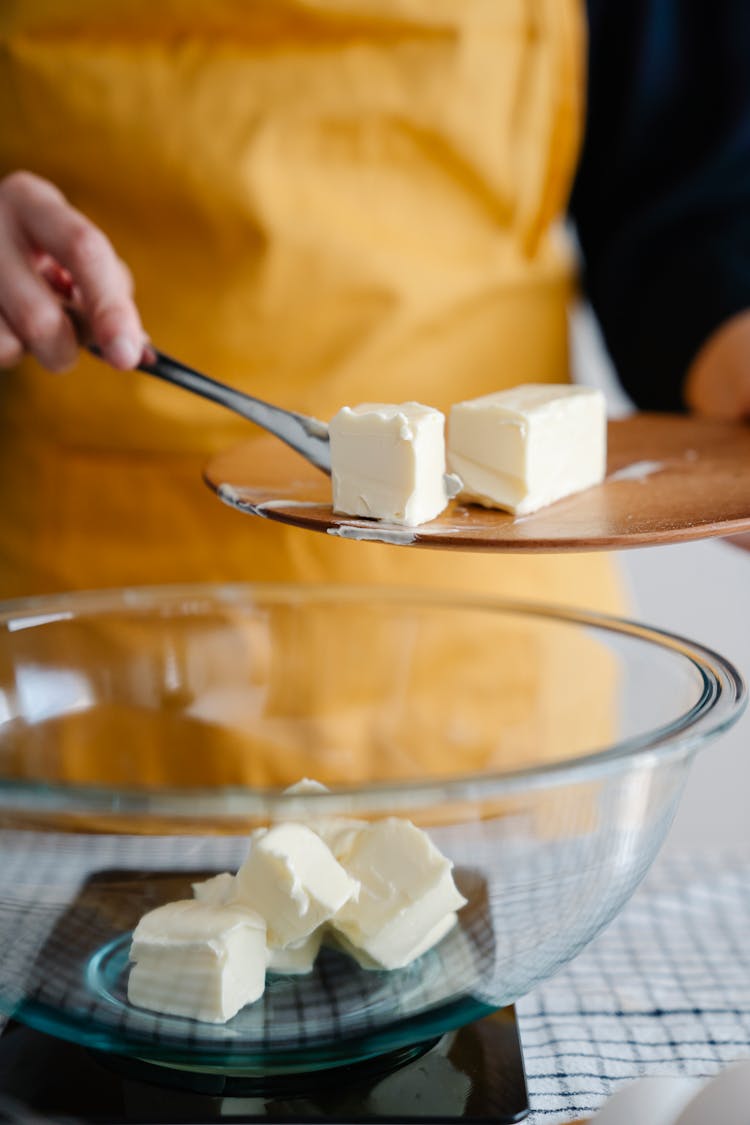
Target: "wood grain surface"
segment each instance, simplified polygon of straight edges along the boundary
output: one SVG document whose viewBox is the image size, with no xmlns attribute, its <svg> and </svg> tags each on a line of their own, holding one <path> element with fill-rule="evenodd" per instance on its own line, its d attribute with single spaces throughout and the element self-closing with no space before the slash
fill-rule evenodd
<svg viewBox="0 0 750 1125">
<path fill-rule="evenodd" d="M 479 551 L 548 552 L 618 549 L 679 542 L 750 531 L 750 426 L 728 424 L 675 415 L 641 413 L 609 423 L 608 475 L 603 483 L 523 517 L 453 501 L 439 518 L 414 529 L 386 522 L 335 515 L 331 508 L 331 480 L 278 440 L 267 436 L 235 447 L 212 458 L 204 472 L 206 482 L 227 503 L 241 511 L 315 531 L 347 538 L 383 541 L 420 547 Z"/>
</svg>

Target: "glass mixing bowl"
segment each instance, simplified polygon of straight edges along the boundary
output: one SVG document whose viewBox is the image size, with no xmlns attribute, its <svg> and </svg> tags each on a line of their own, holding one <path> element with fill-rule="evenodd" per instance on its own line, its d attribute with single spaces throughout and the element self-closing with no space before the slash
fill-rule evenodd
<svg viewBox="0 0 750 1125">
<path fill-rule="evenodd" d="M 4 604 L 0 616 L 0 1010 L 36 1028 L 101 1049 L 172 1065 L 246 1074 L 296 1073 L 393 1052 L 403 1052 L 515 1000 L 572 958 L 619 910 L 651 863 L 672 818 L 692 755 L 739 717 L 744 701 L 743 681 L 727 661 L 697 644 L 628 622 L 560 609 L 393 591 L 269 586 L 172 587 L 65 595 Z M 190 896 L 190 881 L 241 865 L 251 829 L 280 818 L 305 820 L 328 816 L 407 817 L 424 829 L 455 865 L 456 881 L 468 900 L 457 927 L 435 948 L 401 971 L 367 972 L 341 953 L 325 947 L 310 976 L 269 976 L 264 997 L 221 1026 L 140 1010 L 127 1003 L 129 933 L 144 912 L 162 902 Z M 331 792 L 284 795 L 282 790 L 306 776 L 325 782 Z"/>
</svg>

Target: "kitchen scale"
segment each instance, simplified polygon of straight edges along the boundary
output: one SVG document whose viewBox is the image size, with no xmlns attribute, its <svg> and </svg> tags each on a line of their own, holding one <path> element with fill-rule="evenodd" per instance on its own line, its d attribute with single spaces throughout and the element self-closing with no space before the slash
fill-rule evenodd
<svg viewBox="0 0 750 1125">
<path fill-rule="evenodd" d="M 45 1119 L 120 1125 L 130 1123 L 205 1125 L 214 1122 L 249 1122 L 272 1121 L 294 1123 L 321 1121 L 356 1123 L 476 1122 L 499 1125 L 523 1120 L 528 1114 L 526 1082 L 514 1008 L 505 1008 L 402 1057 L 397 1053 L 358 1064 L 294 1077 L 263 1080 L 187 1072 L 90 1050 L 11 1021 L 0 1036 L 0 1121 L 8 1098 Z M 16 1120 L 29 1122 L 20 1111 Z"/>
<path fill-rule="evenodd" d="M 6 1097 L 46 1119 L 124 1125 L 129 1122 L 182 1123 L 282 1121 L 291 1123 L 324 1120 L 350 1123 L 464 1121 L 506 1123 L 520 1121 L 529 1113 L 524 1069 L 514 1007 L 503 1008 L 441 1035 L 425 1024 L 425 1041 L 388 1047 L 385 1035 L 379 1040 L 386 1048 L 368 1058 L 353 1024 L 341 1023 L 341 1035 L 352 1042 L 352 1061 L 316 1068 L 315 1008 L 304 1009 L 304 993 L 316 988 L 320 972 L 325 990 L 334 988 L 341 1003 L 350 973 L 355 1004 L 393 1003 L 390 986 L 425 997 L 436 973 L 454 972 L 468 937 L 462 936 L 452 954 L 449 940 L 438 960 L 422 957 L 417 971 L 395 974 L 360 973 L 344 955 L 325 949 L 319 957 L 314 978 L 279 977 L 266 989 L 264 1021 L 277 1025 L 296 1018 L 311 1031 L 294 1057 L 302 1060 L 298 1073 L 245 1073 L 230 1066 L 186 1066 L 179 1054 L 194 1049 L 205 1063 L 223 1049 L 233 1052 L 224 1028 L 171 1017 L 154 1021 L 153 1014 L 128 1008 L 126 994 L 128 935 L 139 913 L 161 902 L 185 897 L 189 883 L 216 873 L 203 869 L 176 873 L 125 869 L 99 872 L 87 880 L 40 950 L 29 980 L 31 997 L 0 1034 L 0 1122 Z M 109 1050 L 96 1049 L 97 1039 L 85 1023 L 56 1022 L 56 1008 L 88 1008 L 94 1025 L 101 1026 L 104 1008 L 112 1011 Z M 481 924 L 483 888 L 472 885 L 472 872 L 457 872 L 457 883 L 480 904 L 473 924 Z M 138 1035 L 149 1050 L 149 1033 L 157 1061 L 138 1057 Z M 128 1054 L 117 1054 L 117 1042 L 128 1043 Z M 251 1022 L 244 1030 L 248 1036 L 258 1032 Z M 273 1058 L 272 1040 L 267 1040 L 269 1059 Z M 243 1025 L 234 1031 L 241 1043 Z M 77 951 L 96 948 L 94 956 Z M 59 1028 L 66 1038 L 51 1034 Z"/>
</svg>

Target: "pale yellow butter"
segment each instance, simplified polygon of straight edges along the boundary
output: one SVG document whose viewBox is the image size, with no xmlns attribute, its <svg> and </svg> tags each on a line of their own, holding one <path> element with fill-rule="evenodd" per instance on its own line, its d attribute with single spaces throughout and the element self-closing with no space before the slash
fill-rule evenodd
<svg viewBox="0 0 750 1125">
<path fill-rule="evenodd" d="M 393 969 L 405 966 L 434 946 L 456 923 L 456 912 L 467 903 L 454 884 L 451 863 L 434 845 L 426 834 L 409 821 L 397 818 L 387 818 L 367 826 L 347 840 L 345 864 L 347 872 L 361 884 L 358 899 L 345 904 L 331 921 L 331 931 L 363 967 Z"/>
<path fill-rule="evenodd" d="M 571 494 L 601 482 L 606 472 L 606 408 L 604 396 L 600 390 L 568 385 L 527 384 L 454 405 L 450 413 L 447 457 L 449 469 L 460 477 L 463 485 L 460 498 L 492 507 L 498 507 L 519 515 L 531 512 Z"/>
<path fill-rule="evenodd" d="M 146 914 L 134 930 L 129 959 L 135 962 L 129 974 L 128 999 L 134 1005 L 157 1011 L 214 1023 L 226 1022 L 244 1006 L 258 999 L 264 992 L 266 963 L 266 929 L 263 918 L 241 905 L 218 905 L 190 900 L 166 904 Z"/>
<path fill-rule="evenodd" d="M 352 516 L 375 518 L 409 526 L 416 526 L 434 519 L 444 510 L 448 502 L 445 475 L 445 417 L 439 410 L 413 402 L 398 405 L 373 403 L 342 408 L 329 424 L 334 512 Z"/>
<path fill-rule="evenodd" d="M 269 947 L 280 948 L 299 944 L 333 916 L 347 902 L 358 895 L 359 886 L 336 860 L 330 850 L 310 828 L 300 824 L 285 822 L 254 833 L 248 856 L 236 875 L 234 898 L 259 913 L 266 920 Z"/>
</svg>

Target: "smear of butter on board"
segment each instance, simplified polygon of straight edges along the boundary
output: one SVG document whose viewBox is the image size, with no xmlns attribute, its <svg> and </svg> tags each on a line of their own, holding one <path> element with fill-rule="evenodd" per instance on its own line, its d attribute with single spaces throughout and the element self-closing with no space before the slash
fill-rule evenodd
<svg viewBox="0 0 750 1125">
<path fill-rule="evenodd" d="M 644 460 L 624 466 L 606 477 L 607 482 L 626 480 L 632 480 L 643 482 L 649 477 L 663 470 L 667 467 L 663 462 Z"/>
</svg>

